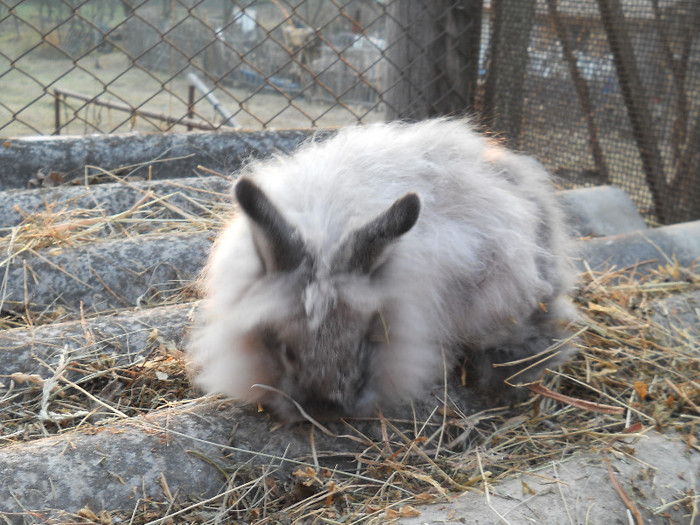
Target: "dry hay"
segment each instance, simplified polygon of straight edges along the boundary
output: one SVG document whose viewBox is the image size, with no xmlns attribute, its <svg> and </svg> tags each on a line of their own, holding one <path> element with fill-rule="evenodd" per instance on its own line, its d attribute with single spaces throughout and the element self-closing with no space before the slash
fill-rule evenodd
<svg viewBox="0 0 700 525">
<path fill-rule="evenodd" d="M 86 166 L 84 193 L 76 197 L 44 203 L 44 208 L 30 213 L 15 206 L 15 211 L 21 214 L 23 220 L 15 226 L 0 228 L 0 311 L 8 310 L 0 319 L 0 330 L 8 328 L 37 325 L 78 318 L 79 312 L 68 312 L 61 306 L 39 312 L 29 312 L 6 303 L 4 294 L 9 266 L 13 259 L 22 255 L 37 255 L 40 250 L 61 247 L 73 247 L 90 244 L 94 242 L 134 238 L 142 235 L 196 232 L 217 232 L 230 212 L 229 196 L 188 185 L 185 178 L 182 183 L 172 183 L 169 193 L 160 193 L 134 185 L 131 177 L 118 175 L 94 166 Z M 92 187 L 87 181 L 93 182 L 97 175 L 102 182 L 112 182 L 127 186 L 143 196 L 127 210 L 114 214 L 107 213 L 92 193 Z M 192 299 L 192 290 L 184 289 L 180 294 L 174 293 L 167 303 L 175 303 Z M 76 205 L 76 200 L 91 197 L 96 205 L 90 208 L 82 208 Z M 228 178 L 224 175 L 200 166 L 202 173 Z M 27 264 L 24 272 L 31 274 L 33 269 Z M 149 164 L 148 176 L 145 181 L 151 181 Z M 135 169 L 145 165 L 130 166 Z M 186 203 L 186 208 L 176 203 Z M 113 295 L 118 296 L 116 292 L 109 290 Z"/>
<path fill-rule="evenodd" d="M 94 185 L 88 185 L 87 180 L 93 180 L 95 174 L 103 176 L 102 182 L 116 183 L 129 187 L 143 197 L 129 209 L 117 214 L 106 214 L 95 198 L 96 206 L 86 210 L 75 206 L 76 197 L 63 201 L 45 202 L 45 209 L 29 213 L 24 210 L 16 209 L 23 217 L 22 223 L 15 227 L 0 229 L 0 252 L 7 256 L 41 248 L 64 245 L 74 246 L 79 244 L 92 242 L 99 239 L 124 238 L 144 233 L 154 232 L 161 233 L 214 230 L 221 224 L 226 214 L 226 196 L 188 185 L 185 178 L 182 183 L 172 183 L 170 192 L 161 194 L 136 186 L 133 182 L 151 179 L 149 166 L 149 174 L 145 179 L 124 177 L 95 166 L 86 166 L 84 193 L 79 198 L 91 195 Z M 203 173 L 228 178 L 227 176 L 200 166 Z M 177 199 L 187 203 L 189 210 L 172 202 Z M 189 194 L 184 194 L 180 189 L 187 189 Z"/>
<path fill-rule="evenodd" d="M 613 271 L 604 274 L 584 273 L 574 299 L 583 316 L 574 342 L 579 354 L 559 371 L 549 371 L 538 392 L 552 391 L 567 397 L 558 399 L 534 394 L 516 406 L 495 408 L 468 415 L 448 400 L 429 421 L 412 421 L 414 431 L 410 438 L 395 421 L 379 419 L 385 440 L 366 443 L 366 451 L 348 458 L 356 467 L 334 470 L 323 468 L 315 461 L 299 464 L 290 479 L 274 477 L 274 467 L 243 465 L 232 471 L 217 465 L 227 484 L 217 496 L 201 501 L 190 501 L 163 482 L 167 502 L 141 501 L 130 514 L 98 512 L 85 508 L 68 520 L 96 523 L 210 523 L 225 522 L 290 523 L 365 523 L 418 515 L 420 504 L 448 500 L 463 491 L 480 491 L 514 474 L 564 459 L 578 452 L 615 450 L 631 455 L 635 438 L 652 427 L 663 433 L 678 433 L 689 448 L 698 449 L 698 421 L 700 401 L 700 357 L 697 330 L 672 330 L 654 321 L 648 313 L 654 300 L 700 289 L 700 278 L 690 270 L 670 264 L 642 276 Z M 111 357 L 99 355 L 76 362 L 66 355 L 49 380 L 25 374 L 0 377 L 0 444 L 34 440 L 48 435 L 79 430 L 87 433 L 111 422 L 178 405 L 197 396 L 186 380 L 182 351 L 153 332 L 148 358 L 134 365 L 116 366 Z M 28 217 L 10 239 L 2 238 L 3 247 L 24 245 L 28 251 L 54 243 L 91 241 L 103 229 L 139 228 L 128 223 L 128 213 L 120 217 L 86 218 L 61 216 L 44 222 Z M 218 212 L 212 218 L 164 221 L 163 228 L 217 228 Z M 167 200 L 146 194 L 138 209 Z M 144 216 L 138 221 L 158 219 Z"/>
</svg>

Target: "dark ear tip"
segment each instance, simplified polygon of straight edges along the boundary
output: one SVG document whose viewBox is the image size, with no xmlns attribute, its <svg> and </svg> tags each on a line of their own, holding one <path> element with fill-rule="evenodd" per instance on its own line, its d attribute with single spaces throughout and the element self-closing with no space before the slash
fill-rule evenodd
<svg viewBox="0 0 700 525">
<path fill-rule="evenodd" d="M 259 222 L 264 214 L 264 208 L 269 204 L 266 196 L 256 183 L 250 177 L 242 177 L 237 182 L 234 189 L 235 196 L 242 210 L 250 217 Z"/>
<path fill-rule="evenodd" d="M 254 182 L 249 177 L 242 177 L 237 182 L 234 188 L 235 196 L 237 200 L 244 208 L 248 208 L 247 204 L 251 203 L 257 193 L 260 193 L 260 190 Z"/>
<path fill-rule="evenodd" d="M 421 206 L 421 202 L 419 196 L 415 193 L 408 193 L 396 202 L 396 205 L 401 208 L 402 212 L 401 216 L 402 218 L 398 234 L 400 235 L 405 233 L 413 227 L 417 221 L 420 214 Z"/>
<path fill-rule="evenodd" d="M 417 215 L 420 211 L 421 205 L 421 201 L 419 197 L 416 193 L 407 193 L 401 200 L 405 202 L 408 210 L 413 214 Z"/>
</svg>

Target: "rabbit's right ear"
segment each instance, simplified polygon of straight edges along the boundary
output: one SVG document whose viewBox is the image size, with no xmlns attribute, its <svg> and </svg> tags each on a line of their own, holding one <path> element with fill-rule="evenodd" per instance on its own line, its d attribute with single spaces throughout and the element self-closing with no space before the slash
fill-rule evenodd
<svg viewBox="0 0 700 525">
<path fill-rule="evenodd" d="M 369 275 L 377 265 L 381 263 L 382 255 L 388 246 L 416 225 L 420 213 L 421 205 L 420 198 L 414 193 L 409 193 L 396 201 L 380 215 L 352 233 L 339 250 L 332 265 L 335 271 L 358 271 Z"/>
<path fill-rule="evenodd" d="M 264 193 L 250 178 L 242 177 L 235 186 L 235 196 L 241 208 L 253 223 L 253 239 L 266 273 L 278 271 L 291 271 L 299 267 L 307 253 L 305 245 L 295 228 L 289 224 L 280 212 Z"/>
</svg>

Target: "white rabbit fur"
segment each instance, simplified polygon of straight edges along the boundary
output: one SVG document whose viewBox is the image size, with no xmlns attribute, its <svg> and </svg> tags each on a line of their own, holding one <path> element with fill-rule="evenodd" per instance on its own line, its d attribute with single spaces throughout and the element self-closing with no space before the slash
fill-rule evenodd
<svg viewBox="0 0 700 525">
<path fill-rule="evenodd" d="M 197 384 L 207 391 L 224 393 L 247 402 L 262 402 L 284 421 L 300 418 L 291 397 L 315 417 L 369 414 L 378 407 L 409 401 L 443 377 L 443 366 L 453 367 L 465 355 L 475 366 L 475 387 L 503 391 L 502 379 L 511 373 L 493 374 L 492 363 L 520 359 L 540 353 L 565 332 L 561 327 L 575 316 L 566 296 L 573 282 L 568 259 L 569 240 L 547 173 L 535 159 L 511 152 L 474 131 L 466 120 L 435 119 L 413 124 L 395 123 L 349 127 L 324 141 L 311 140 L 292 155 L 249 164 L 242 175 L 252 180 L 289 224 L 291 236 L 302 242 L 305 259 L 282 272 L 265 266 L 266 252 L 275 241 L 247 213 L 237 212 L 217 240 L 202 278 L 204 297 L 198 326 L 190 334 L 189 351 Z M 338 251 L 348 250 L 350 234 L 376 219 L 407 193 L 417 194 L 421 205 L 417 220 L 381 247 L 367 270 L 338 271 Z M 529 379 L 558 358 L 530 370 L 515 380 Z M 258 387 L 254 384 L 270 385 L 285 394 Z"/>
</svg>

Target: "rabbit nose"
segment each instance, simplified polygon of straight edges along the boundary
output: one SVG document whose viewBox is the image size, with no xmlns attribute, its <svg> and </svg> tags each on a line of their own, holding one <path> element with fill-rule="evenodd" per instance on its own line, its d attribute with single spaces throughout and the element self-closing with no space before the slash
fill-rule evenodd
<svg viewBox="0 0 700 525">
<path fill-rule="evenodd" d="M 305 410 L 314 418 L 328 419 L 341 417 L 345 411 L 343 407 L 340 403 L 331 400 L 315 398 L 307 400 L 303 405 Z"/>
</svg>

